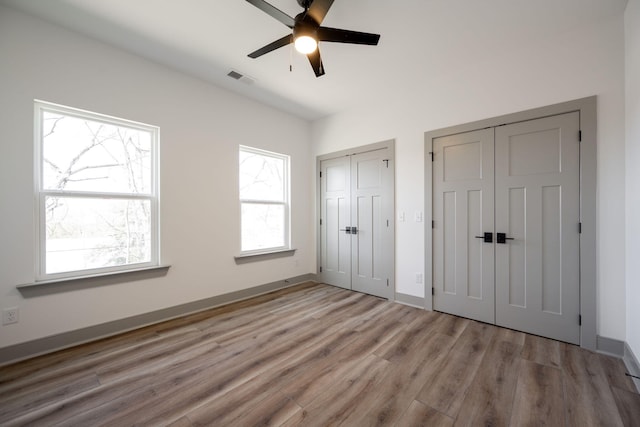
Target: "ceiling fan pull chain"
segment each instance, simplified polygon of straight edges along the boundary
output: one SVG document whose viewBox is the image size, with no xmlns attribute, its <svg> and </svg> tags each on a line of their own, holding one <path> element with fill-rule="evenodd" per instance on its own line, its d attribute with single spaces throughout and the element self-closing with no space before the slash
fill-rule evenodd
<svg viewBox="0 0 640 427">
<path fill-rule="evenodd" d="M 290 63 L 289 68 L 291 73 L 293 70 L 292 64 L 293 60 L 293 44 L 290 44 Z"/>
</svg>

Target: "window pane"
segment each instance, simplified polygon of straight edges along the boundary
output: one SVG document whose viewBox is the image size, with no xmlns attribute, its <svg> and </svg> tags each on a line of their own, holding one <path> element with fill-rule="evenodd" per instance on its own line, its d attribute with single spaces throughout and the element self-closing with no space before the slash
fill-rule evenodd
<svg viewBox="0 0 640 427">
<path fill-rule="evenodd" d="M 285 246 L 284 235 L 285 237 L 285 207 L 281 205 L 242 203 L 242 251 L 248 251 L 281 247 Z"/>
<path fill-rule="evenodd" d="M 240 199 L 275 201 L 283 202 L 285 197 L 285 159 L 274 157 L 240 150 Z"/>
<path fill-rule="evenodd" d="M 48 190 L 59 190 L 151 194 L 151 133 L 146 131 L 52 112 L 43 111 L 42 135 L 43 139 L 43 174 L 44 188 Z"/>
<path fill-rule="evenodd" d="M 55 197 L 45 197 L 46 223 L 46 274 L 140 263 L 151 261 L 151 205 L 149 200 L 131 200 Z"/>
</svg>

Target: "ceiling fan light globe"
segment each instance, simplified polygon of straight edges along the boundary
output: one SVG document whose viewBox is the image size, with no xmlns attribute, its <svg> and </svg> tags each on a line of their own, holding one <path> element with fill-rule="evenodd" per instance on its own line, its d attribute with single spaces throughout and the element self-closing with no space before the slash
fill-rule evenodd
<svg viewBox="0 0 640 427">
<path fill-rule="evenodd" d="M 309 54 L 314 52 L 317 48 L 318 42 L 312 37 L 307 35 L 303 35 L 297 37 L 294 42 L 296 50 L 301 53 L 305 54 Z"/>
</svg>

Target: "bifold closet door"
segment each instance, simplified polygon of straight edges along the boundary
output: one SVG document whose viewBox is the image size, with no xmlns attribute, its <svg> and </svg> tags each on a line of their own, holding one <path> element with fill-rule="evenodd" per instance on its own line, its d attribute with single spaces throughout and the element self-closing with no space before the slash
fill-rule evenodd
<svg viewBox="0 0 640 427">
<path fill-rule="evenodd" d="M 326 283 L 390 299 L 394 297 L 390 281 L 393 268 L 394 244 L 391 219 L 393 215 L 393 176 L 388 153 L 389 149 L 385 148 L 321 161 L 320 195 L 321 201 L 320 224 L 321 277 Z"/>
<path fill-rule="evenodd" d="M 494 129 L 485 129 L 439 138 L 434 141 L 433 190 L 433 217 L 434 221 L 433 240 L 433 280 L 434 294 L 433 305 L 436 310 L 470 318 L 489 323 L 494 323 L 494 249 L 493 245 L 494 207 Z"/>
<path fill-rule="evenodd" d="M 351 250 L 352 242 L 351 235 L 345 233 L 346 227 L 350 225 L 351 220 L 350 195 L 351 177 L 349 157 L 344 157 L 321 161 L 321 211 L 320 215 L 321 221 L 321 255 L 322 275 L 327 283 L 347 289 L 351 289 Z"/>
<path fill-rule="evenodd" d="M 433 192 L 433 282 L 434 292 L 433 307 L 437 310 L 571 343 L 579 344 L 580 331 L 579 318 L 580 281 L 579 274 L 580 173 L 579 112 L 574 112 L 434 139 Z"/>
<path fill-rule="evenodd" d="M 507 327 L 579 345 L 579 297 L 580 293 L 579 272 L 580 173 L 579 164 L 579 112 L 560 115 L 503 126 L 496 128 L 495 149 L 495 213 L 496 233 L 505 233 L 505 243 L 496 242 L 496 324 Z"/>
<path fill-rule="evenodd" d="M 392 185 L 393 180 L 390 174 L 388 149 L 384 149 L 351 155 L 351 224 L 357 227 L 355 233 L 352 232 L 352 289 L 357 291 L 390 299 L 393 298 L 393 290 L 389 280 L 391 267 L 390 261 L 394 255 L 390 218 L 393 216 Z"/>
</svg>

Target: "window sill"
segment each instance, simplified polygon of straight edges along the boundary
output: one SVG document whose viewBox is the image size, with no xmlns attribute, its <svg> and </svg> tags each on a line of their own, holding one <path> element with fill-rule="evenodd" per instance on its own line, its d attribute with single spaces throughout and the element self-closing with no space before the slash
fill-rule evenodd
<svg viewBox="0 0 640 427">
<path fill-rule="evenodd" d="M 165 273 L 172 266 L 168 265 L 163 265 L 157 266 L 148 267 L 126 270 L 95 274 L 71 277 L 51 279 L 36 281 L 32 283 L 23 284 L 15 286 L 18 289 L 26 289 L 43 286 L 70 283 L 76 283 L 98 279 L 113 277 L 121 277 L 132 276 L 138 273 L 151 272 Z"/>
<path fill-rule="evenodd" d="M 266 252 L 251 254 L 247 254 L 239 255 L 234 257 L 236 264 L 243 264 L 247 263 L 280 258 L 284 257 L 293 256 L 296 250 L 297 249 L 287 249 L 283 250 L 279 250 L 270 252 Z"/>
</svg>

